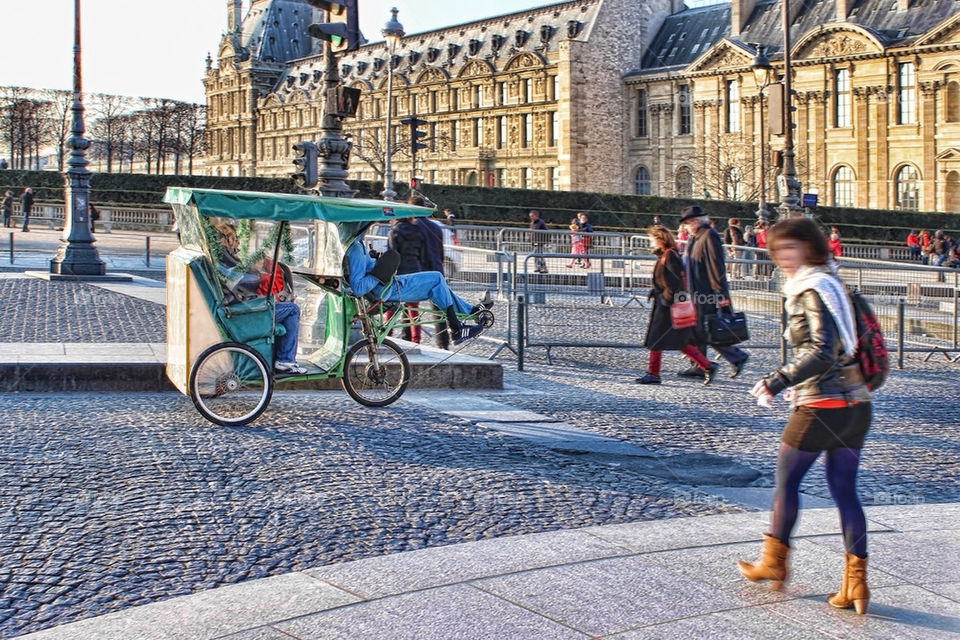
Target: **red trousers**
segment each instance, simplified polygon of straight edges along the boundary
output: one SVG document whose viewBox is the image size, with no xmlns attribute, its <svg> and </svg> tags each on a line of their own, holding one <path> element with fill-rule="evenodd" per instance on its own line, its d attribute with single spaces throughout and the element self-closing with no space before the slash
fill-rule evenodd
<svg viewBox="0 0 960 640">
<path fill-rule="evenodd" d="M 701 351 L 692 344 L 687 344 L 680 352 L 690 359 L 700 368 L 705 370 L 709 367 L 710 363 Z M 655 376 L 659 376 L 661 371 L 662 359 L 662 350 L 651 350 L 649 353 L 648 373 Z"/>
</svg>

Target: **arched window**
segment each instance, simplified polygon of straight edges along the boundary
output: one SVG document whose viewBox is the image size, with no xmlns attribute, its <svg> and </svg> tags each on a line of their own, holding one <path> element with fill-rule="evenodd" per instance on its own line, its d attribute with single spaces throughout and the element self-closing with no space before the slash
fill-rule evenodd
<svg viewBox="0 0 960 640">
<path fill-rule="evenodd" d="M 895 177 L 896 201 L 896 208 L 904 210 L 918 210 L 920 198 L 919 194 L 920 188 L 919 175 L 915 167 L 911 165 L 905 165 L 897 170 Z"/>
<path fill-rule="evenodd" d="M 691 197 L 693 194 L 693 177 L 691 169 L 685 166 L 682 166 L 677 169 L 675 176 L 675 193 L 676 197 Z"/>
<path fill-rule="evenodd" d="M 636 171 L 635 176 L 635 193 L 638 195 L 650 195 L 651 193 L 650 171 L 644 166 L 640 166 Z"/>
<path fill-rule="evenodd" d="M 725 198 L 728 200 L 743 200 L 743 186 L 741 172 L 737 167 L 730 167 L 727 171 L 725 176 L 724 187 Z"/>
<path fill-rule="evenodd" d="M 947 84 L 946 93 L 946 122 L 960 122 L 960 84 L 956 81 L 951 81 Z"/>
<path fill-rule="evenodd" d="M 850 207 L 855 206 L 855 185 L 853 172 L 851 168 L 845 165 L 841 165 L 834 171 L 832 182 L 833 202 L 833 206 L 844 207 Z"/>
</svg>

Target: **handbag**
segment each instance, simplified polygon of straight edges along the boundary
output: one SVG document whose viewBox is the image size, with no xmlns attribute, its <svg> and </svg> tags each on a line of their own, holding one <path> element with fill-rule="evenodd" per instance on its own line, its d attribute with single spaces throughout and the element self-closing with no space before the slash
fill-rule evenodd
<svg viewBox="0 0 960 640">
<path fill-rule="evenodd" d="M 695 326 L 697 321 L 696 313 L 696 309 L 693 303 L 692 298 L 688 290 L 686 274 L 685 271 L 682 275 L 683 285 L 683 290 L 679 291 L 674 294 L 674 299 L 670 309 L 670 313 L 672 325 L 675 330 L 683 329 Z"/>
<path fill-rule="evenodd" d="M 707 342 L 711 345 L 722 346 L 731 346 L 749 340 L 749 335 L 746 318 L 743 312 L 733 312 L 731 306 L 719 308 L 716 313 L 706 317 Z"/>
<path fill-rule="evenodd" d="M 696 314 L 696 310 L 689 293 L 686 291 L 680 291 L 675 294 L 673 303 L 670 307 L 670 313 L 672 325 L 674 329 L 683 329 L 695 326 L 697 321 Z"/>
</svg>

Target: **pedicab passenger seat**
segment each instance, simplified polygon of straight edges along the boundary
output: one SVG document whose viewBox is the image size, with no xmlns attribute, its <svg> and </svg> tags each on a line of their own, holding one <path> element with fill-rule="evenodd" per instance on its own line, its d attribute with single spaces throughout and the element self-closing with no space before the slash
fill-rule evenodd
<svg viewBox="0 0 960 640">
<path fill-rule="evenodd" d="M 228 340 L 247 344 L 259 341 L 273 342 L 271 337 L 285 335 L 286 329 L 278 323 L 274 328 L 274 303 L 268 296 L 259 296 L 245 300 L 229 301 L 208 260 L 203 257 L 198 257 L 190 261 L 189 267 L 204 298 Z"/>
</svg>

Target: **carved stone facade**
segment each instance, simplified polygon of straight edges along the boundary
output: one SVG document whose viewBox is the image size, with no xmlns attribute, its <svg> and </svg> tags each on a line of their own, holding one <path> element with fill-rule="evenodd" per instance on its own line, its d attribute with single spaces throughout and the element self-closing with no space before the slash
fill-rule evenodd
<svg viewBox="0 0 960 640">
<path fill-rule="evenodd" d="M 951 3 L 928 3 L 926 9 L 912 8 L 902 14 L 902 29 L 888 22 L 899 18 L 884 4 L 860 0 L 858 16 L 882 16 L 886 24 L 858 24 L 852 16 L 825 21 L 822 14 L 798 14 L 792 54 L 796 164 L 803 191 L 818 193 L 820 204 L 854 207 L 960 211 L 960 34 L 960 11 Z M 769 121 L 770 94 L 782 87 L 778 83 L 766 88 L 762 113 L 751 64 L 757 51 L 745 42 L 763 42 L 779 78 L 783 73 L 781 33 L 776 27 L 780 3 L 771 3 L 767 10 L 756 9 L 738 39 L 730 39 L 725 5 L 671 15 L 654 41 L 643 67 L 625 78 L 633 119 L 625 164 L 633 172 L 635 185 L 659 196 L 690 195 L 756 200 L 760 193 L 760 128 Z M 667 57 L 685 33 L 719 35 L 699 48 L 687 48 L 687 56 Z M 767 202 L 778 202 L 775 172 L 768 161 Z M 783 149 L 783 135 L 765 136 L 769 151 Z M 657 122 L 638 135 L 637 119 Z M 658 104 L 674 106 L 667 119 Z M 694 177 L 692 186 L 685 181 L 690 172 Z M 649 186 L 639 179 L 650 175 Z"/>
<path fill-rule="evenodd" d="M 428 122 L 428 148 L 419 152 L 415 174 L 427 183 L 492 185 L 525 188 L 623 192 L 632 189 L 624 152 L 631 116 L 622 99 L 624 74 L 637 66 L 649 41 L 678 0 L 581 0 L 561 3 L 405 37 L 391 55 L 385 42 L 370 44 L 340 58 L 343 85 L 363 90 L 357 117 L 344 120 L 344 130 L 353 136 L 350 179 L 382 180 L 388 68 L 393 74 L 394 173 L 396 182 L 410 179 L 409 132 L 399 121 L 414 114 Z M 321 115 L 322 61 L 318 53 L 265 60 L 249 53 L 251 41 L 261 42 L 275 36 L 269 31 L 277 22 L 276 3 L 284 3 L 282 16 L 297 23 L 306 39 L 304 13 L 311 10 L 304 0 L 255 0 L 238 33 L 225 35 L 216 67 L 209 65 L 206 80 L 211 142 L 208 172 L 220 175 L 288 176 L 292 171 L 292 143 L 316 137 Z M 234 16 L 234 0 L 228 0 L 229 16 Z"/>
</svg>

